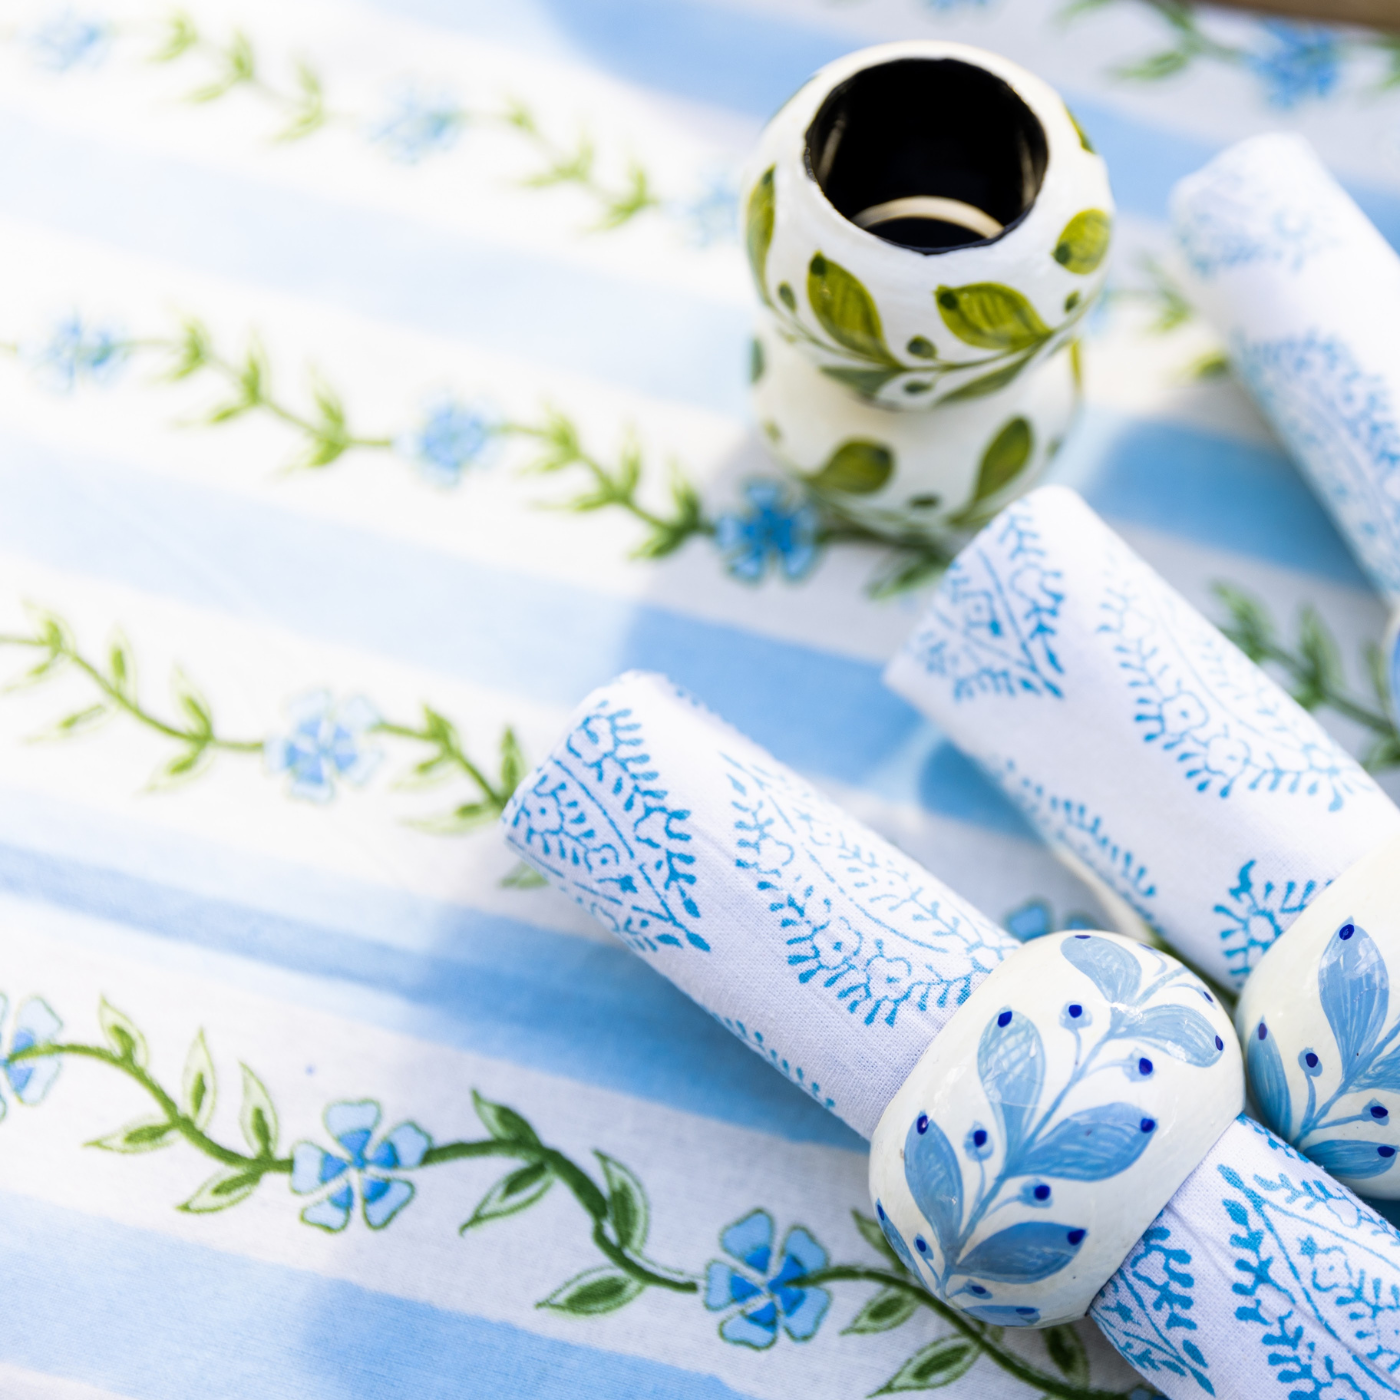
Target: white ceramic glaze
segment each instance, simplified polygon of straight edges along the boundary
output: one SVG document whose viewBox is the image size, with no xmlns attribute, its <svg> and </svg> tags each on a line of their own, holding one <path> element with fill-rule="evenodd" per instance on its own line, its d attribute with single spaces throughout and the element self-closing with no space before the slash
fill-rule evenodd
<svg viewBox="0 0 1400 1400">
<path fill-rule="evenodd" d="M 1390 988 L 1400 971 L 1400 838 L 1391 838 L 1336 879 L 1267 952 L 1247 982 L 1237 1008 L 1236 1023 L 1243 1041 L 1251 1096 L 1264 1123 L 1356 1192 L 1373 1198 L 1400 1199 L 1400 1005 L 1391 1007 Z"/>
<path fill-rule="evenodd" d="M 1244 1068 L 1229 1019 L 1202 981 L 1169 956 L 1117 934 L 1064 932 L 1033 941 L 1000 965 L 970 996 L 922 1057 L 880 1118 L 871 1144 L 871 1196 L 889 1242 L 930 1290 L 954 1306 L 996 1325 L 1045 1326 L 1081 1317 L 1169 1199 L 1242 1109 Z"/>
<path fill-rule="evenodd" d="M 1106 171 L 1054 88 L 1000 55 L 952 42 L 906 41 L 857 51 L 823 68 L 788 101 L 766 128 L 746 169 L 741 198 L 749 255 L 761 297 L 783 332 L 836 382 L 896 409 L 925 409 L 951 396 L 986 392 L 1032 370 L 1065 344 L 1103 284 L 1113 207 Z M 1030 207 L 990 238 L 933 252 L 902 246 L 857 225 L 871 210 L 840 212 L 809 167 L 808 133 L 830 95 L 868 69 L 917 60 L 970 66 L 1006 83 L 1043 131 L 1044 170 L 1038 188 L 1028 165 L 1024 188 L 1034 192 Z M 966 123 L 990 120 L 975 110 L 965 112 Z M 894 188 L 895 195 L 928 193 Z M 974 215 L 969 225 L 985 234 Z"/>
<path fill-rule="evenodd" d="M 1046 468 L 1073 422 L 1080 398 L 1072 350 L 1066 347 L 1037 371 L 986 397 L 944 404 L 931 415 L 895 413 L 840 390 L 780 334 L 767 315 L 757 328 L 753 404 L 759 425 L 775 455 L 833 508 L 870 529 L 893 539 L 927 535 L 956 541 L 958 532 L 978 529 L 1002 506 L 1031 487 Z"/>
</svg>

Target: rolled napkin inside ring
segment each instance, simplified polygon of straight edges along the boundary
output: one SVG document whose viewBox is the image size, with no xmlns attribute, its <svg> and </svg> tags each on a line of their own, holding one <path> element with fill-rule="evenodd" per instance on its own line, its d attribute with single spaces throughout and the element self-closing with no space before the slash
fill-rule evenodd
<svg viewBox="0 0 1400 1400">
<path fill-rule="evenodd" d="M 1165 1120 L 1182 1109 L 1174 1077 L 1203 1088 L 1188 1128 L 1206 1142 L 1240 1095 L 1237 1052 L 1205 987 L 1169 959 L 1111 935 L 1051 937 L 1029 952 L 918 866 L 661 677 L 629 674 L 586 699 L 548 759 L 522 783 L 503 820 L 507 839 L 523 856 L 768 1060 L 867 1137 L 883 1116 L 871 1176 L 892 1247 L 926 1286 L 995 1326 L 1052 1322 L 1025 1289 L 1070 1280 L 1112 1226 L 1112 1195 L 1169 1144 Z M 1262 1368 L 1292 1364 L 1273 1338 L 1283 1321 L 1308 1363 L 1371 1388 L 1390 1377 L 1371 1354 L 1374 1329 L 1349 1314 L 1333 1284 L 1347 1276 L 1400 1293 L 1400 1237 L 1322 1173 L 1243 1118 L 1228 1123 L 1155 1220 L 1110 1263 L 1091 1312 L 1113 1345 L 1171 1398 L 1254 1395 Z M 1251 1319 L 1240 1328 L 1240 1271 L 1253 1257 L 1235 1240 L 1246 1227 L 1267 1238 L 1280 1278 L 1261 1268 L 1251 1284 Z M 959 1058 L 965 1095 L 954 1102 L 939 1056 Z M 1319 1247 L 1327 1251 L 1328 1279 L 1298 1282 Z M 1074 1044 L 1095 1057 L 1076 1084 Z M 1284 1173 L 1293 1196 L 1267 1186 Z"/>
</svg>

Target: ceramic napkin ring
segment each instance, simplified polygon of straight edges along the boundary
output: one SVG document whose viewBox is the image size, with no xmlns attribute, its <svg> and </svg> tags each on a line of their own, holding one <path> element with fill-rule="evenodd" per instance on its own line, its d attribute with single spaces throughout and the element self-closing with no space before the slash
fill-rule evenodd
<svg viewBox="0 0 1400 1400">
<path fill-rule="evenodd" d="M 1389 989 L 1400 968 L 1400 838 L 1392 838 L 1333 881 L 1266 952 L 1247 982 L 1237 1007 L 1236 1022 L 1244 1047 L 1250 1092 L 1263 1121 L 1279 1136 L 1357 1193 L 1373 1198 L 1400 1199 L 1400 1122 L 1400 1005 L 1391 1006 Z"/>
<path fill-rule="evenodd" d="M 893 1248 L 928 1289 L 953 1306 L 993 1325 L 1046 1326 L 1080 1318 L 1160 1212 L 1244 1106 L 1244 1069 L 1229 1017 L 1200 979 L 1167 954 L 1117 934 L 1078 932 L 1044 936 L 1019 949 L 978 986 L 928 1048 L 881 1117 L 871 1144 L 870 1186 L 878 1217 Z"/>
</svg>

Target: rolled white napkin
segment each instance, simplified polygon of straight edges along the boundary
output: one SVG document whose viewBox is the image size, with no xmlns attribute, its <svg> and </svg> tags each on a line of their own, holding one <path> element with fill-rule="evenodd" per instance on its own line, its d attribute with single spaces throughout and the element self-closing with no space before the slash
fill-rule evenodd
<svg viewBox="0 0 1400 1400">
<path fill-rule="evenodd" d="M 1108 906 L 1134 913 L 1205 973 L 1235 988 L 1319 889 L 1400 828 L 1400 812 L 1363 769 L 1304 711 L 1167 584 L 1068 488 L 1046 486 L 1006 509 L 957 556 L 912 635 L 886 671 L 886 680 L 980 764 L 1064 860 L 1104 893 Z"/>
<path fill-rule="evenodd" d="M 520 785 L 502 824 L 517 851 L 761 1054 L 866 1137 L 920 1055 L 970 993 L 1018 943 L 967 903 L 662 677 L 633 673 L 602 687 L 584 701 L 550 756 Z M 1243 1117 L 1228 1128 L 1100 1293 L 1091 1311 L 1112 1344 L 1172 1400 L 1256 1396 L 1264 1385 L 1317 1377 L 1316 1394 L 1397 1394 L 1388 1366 L 1400 1359 L 1400 1237 L 1339 1185 Z"/>
<path fill-rule="evenodd" d="M 1327 506 L 1377 589 L 1394 605 L 1400 599 L 1400 258 L 1300 136 L 1275 132 L 1239 142 L 1174 187 L 1171 212 L 1189 296 L 1225 340 L 1232 364 Z"/>
</svg>

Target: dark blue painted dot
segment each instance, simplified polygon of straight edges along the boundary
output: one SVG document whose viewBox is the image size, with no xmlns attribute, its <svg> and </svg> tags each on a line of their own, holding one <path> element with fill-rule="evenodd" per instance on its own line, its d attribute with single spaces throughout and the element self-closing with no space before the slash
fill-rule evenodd
<svg viewBox="0 0 1400 1400">
<path fill-rule="evenodd" d="M 1032 1307 L 1021 1306 L 1016 1308 L 1018 1314 L 1029 1317 L 1033 1317 L 1038 1315 L 1038 1310 Z"/>
<path fill-rule="evenodd" d="M 1085 933 L 1078 933 L 1074 935 L 1074 938 L 1082 940 L 1086 940 L 1092 935 Z"/>
<path fill-rule="evenodd" d="M 998 1026 L 1003 1028 L 1007 1026 L 1012 1019 L 1013 1013 L 1010 1009 L 1001 1012 L 997 1019 Z"/>
<path fill-rule="evenodd" d="M 984 1146 L 987 1140 L 987 1133 L 985 1129 L 977 1128 L 972 1135 L 974 1146 L 979 1149 Z"/>
<path fill-rule="evenodd" d="M 1378 1105 L 1373 1105 L 1370 1109 L 1371 1116 L 1375 1119 L 1382 1120 L 1388 1117 L 1388 1111 L 1384 1106 Z"/>
<path fill-rule="evenodd" d="M 886 1214 L 881 1203 L 877 1203 L 877 1215 L 882 1220 L 886 1219 Z"/>
<path fill-rule="evenodd" d="M 1353 924 L 1348 923 L 1339 928 L 1339 936 L 1341 940 L 1346 941 L 1352 937 L 1355 931 Z"/>
<path fill-rule="evenodd" d="M 1223 1051 L 1224 1045 L 1223 1039 L 1218 1034 L 1215 1038 L 1215 1044 L 1218 1051 Z"/>
<path fill-rule="evenodd" d="M 989 1295 L 989 1290 L 982 1286 L 975 1284 L 968 1284 L 968 1290 L 976 1296 L 984 1297 Z"/>
<path fill-rule="evenodd" d="M 1076 1019 L 1082 1015 L 1083 1011 L 1082 1005 L 1076 1003 L 1072 1003 L 1066 1008 L 1069 1016 Z"/>
<path fill-rule="evenodd" d="M 1150 1075 L 1153 1071 L 1153 1065 L 1150 1059 L 1143 1057 L 1138 1060 L 1138 1073 L 1145 1077 Z"/>
<path fill-rule="evenodd" d="M 1264 1022 L 1261 1021 L 1257 1030 L 1257 1036 L 1260 1041 L 1267 1039 L 1267 1028 Z"/>
<path fill-rule="evenodd" d="M 914 1241 L 916 1249 L 922 1254 L 928 1252 L 928 1245 L 922 1236 L 916 1235 Z"/>
<path fill-rule="evenodd" d="M 1046 1200 L 1050 1197 L 1051 1189 L 1047 1184 L 1042 1183 L 1035 1186 L 1033 1192 L 1035 1199 L 1042 1201 Z"/>
<path fill-rule="evenodd" d="M 1383 1145 L 1377 1148 L 1378 1154 L 1384 1158 L 1390 1158 L 1395 1156 L 1396 1150 L 1393 1146 Z"/>
<path fill-rule="evenodd" d="M 1086 1230 L 1077 1228 L 1069 1231 L 1066 1237 L 1068 1242 L 1072 1247 L 1076 1247 L 1082 1242 L 1086 1235 Z"/>
<path fill-rule="evenodd" d="M 925 1134 L 929 1125 L 929 1120 L 927 1114 L 920 1114 L 916 1121 L 916 1129 L 919 1134 Z"/>
<path fill-rule="evenodd" d="M 1208 1003 L 1213 1004 L 1213 997 L 1209 991 L 1202 990 L 1202 993 Z"/>
<path fill-rule="evenodd" d="M 1317 1068 L 1319 1061 L 1319 1057 L 1313 1052 L 1309 1051 L 1305 1053 L 1305 1058 L 1308 1068 Z"/>
<path fill-rule="evenodd" d="M 1149 1117 L 1145 1117 L 1140 1120 L 1140 1130 L 1145 1133 L 1150 1133 L 1156 1128 L 1155 1120 Z"/>
</svg>

